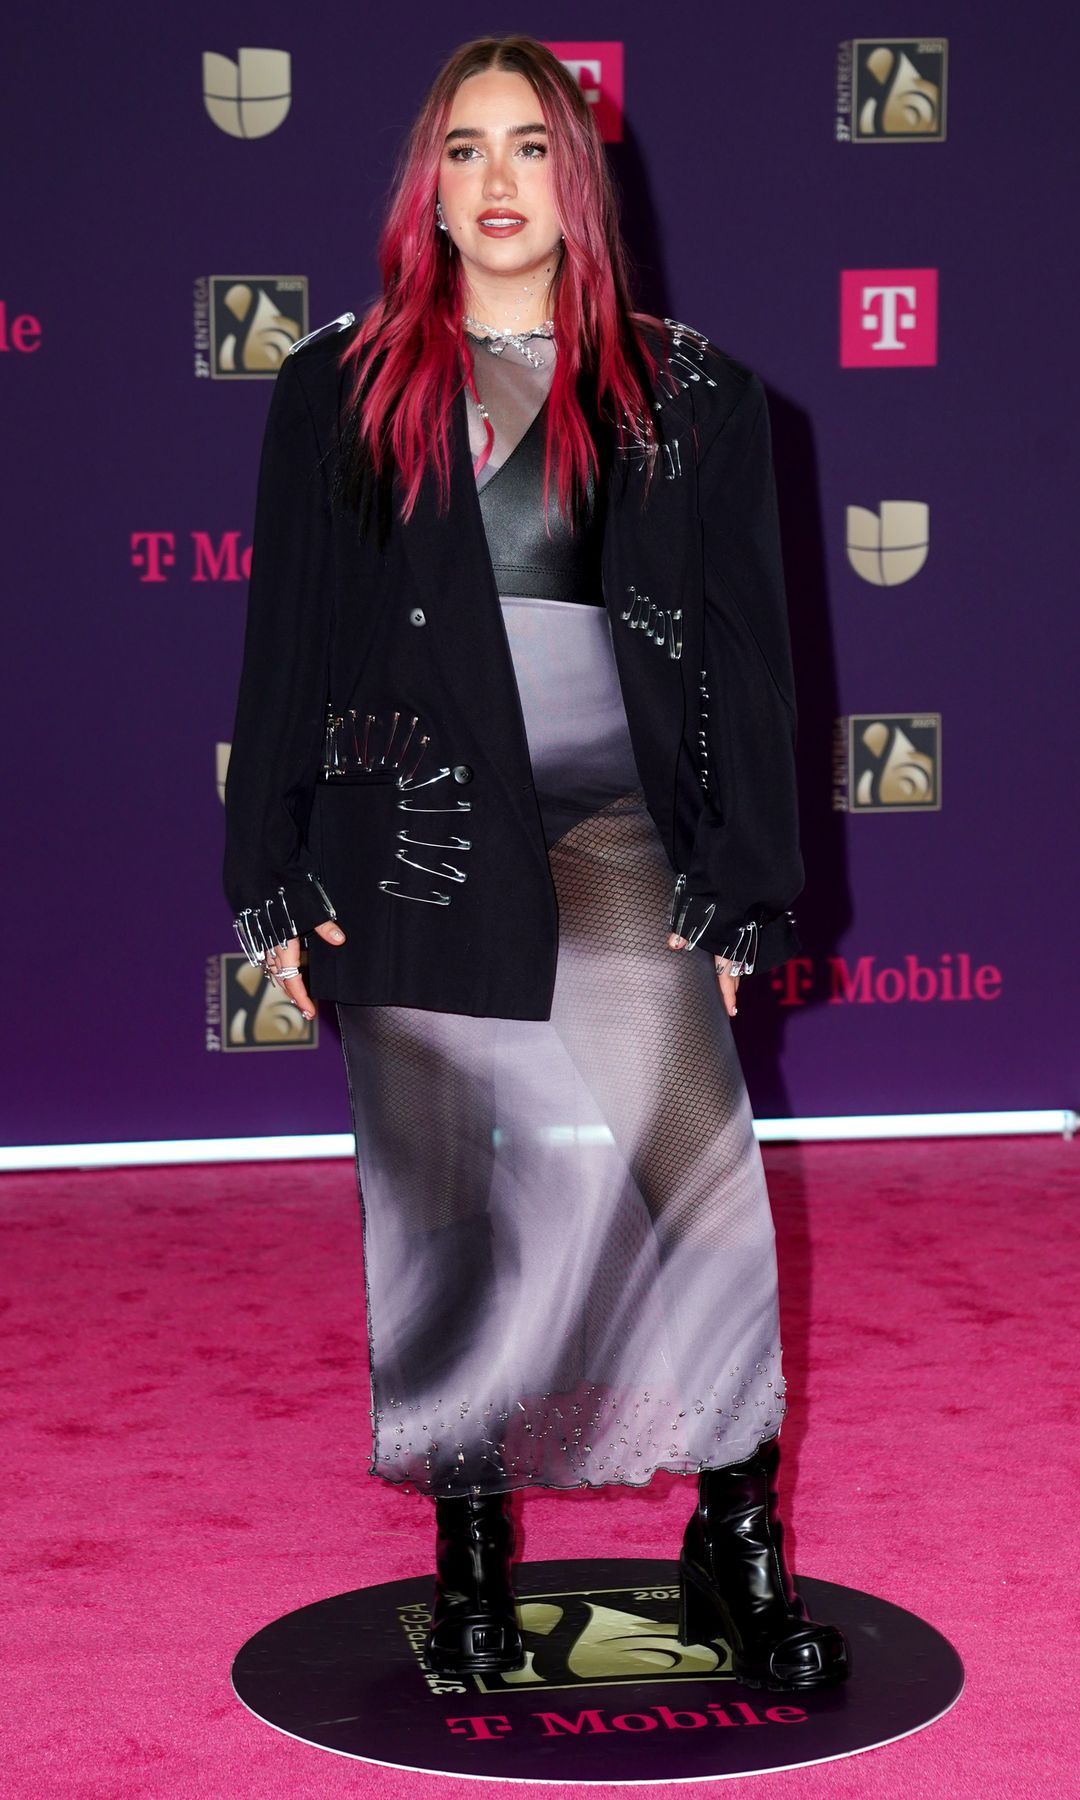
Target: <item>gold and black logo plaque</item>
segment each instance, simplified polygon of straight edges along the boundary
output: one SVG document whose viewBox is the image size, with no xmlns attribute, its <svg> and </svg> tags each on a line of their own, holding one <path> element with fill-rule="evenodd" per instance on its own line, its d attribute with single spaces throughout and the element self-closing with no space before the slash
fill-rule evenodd
<svg viewBox="0 0 1080 1800">
<path fill-rule="evenodd" d="M 213 276 L 209 277 L 210 372 L 213 379 L 235 379 L 274 378 L 290 348 L 308 331 L 308 282 L 303 276 Z"/>
<path fill-rule="evenodd" d="M 850 93 L 843 96 L 843 110 L 848 113 L 846 137 L 854 143 L 944 142 L 946 131 L 947 39 L 891 39 L 869 38 L 851 40 L 849 57 L 844 58 L 850 72 Z"/>
<path fill-rule="evenodd" d="M 731 1652 L 723 1639 L 709 1644 L 682 1645 L 677 1638 L 678 1588 L 668 1587 L 571 1591 L 520 1600 L 518 1615 L 526 1650 L 525 1668 L 500 1675 L 474 1678 L 477 1688 L 486 1693 L 524 1688 L 544 1689 L 605 1686 L 684 1679 L 731 1678 Z"/>
<path fill-rule="evenodd" d="M 225 953 L 220 958 L 220 1049 L 226 1052 L 315 1049 L 318 1042 L 318 1014 L 307 1022 L 281 989 L 271 985 L 260 970 L 249 963 L 243 953 Z M 306 973 L 306 958 L 301 957 L 301 969 Z"/>
<path fill-rule="evenodd" d="M 854 812 L 882 812 L 939 810 L 941 806 L 941 714 L 912 715 L 884 713 L 872 715 L 852 715 L 838 722 L 837 739 L 846 752 L 834 773 L 836 809 Z"/>
</svg>

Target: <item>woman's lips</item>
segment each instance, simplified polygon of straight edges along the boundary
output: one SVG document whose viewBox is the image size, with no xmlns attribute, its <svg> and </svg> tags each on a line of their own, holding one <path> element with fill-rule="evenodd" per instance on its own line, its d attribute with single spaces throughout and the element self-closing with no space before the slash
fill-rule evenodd
<svg viewBox="0 0 1080 1800">
<path fill-rule="evenodd" d="M 496 238 L 509 237 L 523 229 L 527 221 L 519 216 L 506 215 L 505 218 L 495 215 L 488 217 L 483 217 L 478 220 L 478 228 L 485 234 Z"/>
</svg>

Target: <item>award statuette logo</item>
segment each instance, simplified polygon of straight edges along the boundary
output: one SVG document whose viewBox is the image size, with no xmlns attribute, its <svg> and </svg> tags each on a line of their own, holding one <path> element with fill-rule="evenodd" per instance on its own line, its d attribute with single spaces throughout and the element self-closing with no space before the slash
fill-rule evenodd
<svg viewBox="0 0 1080 1800">
<path fill-rule="evenodd" d="M 910 38 L 897 40 L 855 39 L 851 46 L 850 142 L 859 143 L 944 142 L 946 131 L 947 40 Z"/>
<path fill-rule="evenodd" d="M 219 960 L 220 1048 L 223 1052 L 316 1049 L 318 1044 L 318 1013 L 307 1022 L 284 992 L 267 981 L 260 968 L 252 966 L 242 953 L 224 953 Z M 301 957 L 301 967 L 306 970 L 306 959 Z"/>
<path fill-rule="evenodd" d="M 518 1611 L 526 1653 L 525 1667 L 499 1676 L 451 1676 L 428 1669 L 424 1656 L 433 1585 L 431 1575 L 376 1586 L 314 1603 L 269 1624 L 242 1647 L 233 1663 L 233 1690 L 252 1712 L 281 1731 L 328 1751 L 397 1767 L 503 1780 L 599 1783 L 684 1782 L 840 1758 L 917 1731 L 947 1711 L 962 1690 L 963 1672 L 953 1647 L 923 1620 L 872 1596 L 820 1581 L 798 1582 L 813 1615 L 835 1620 L 851 1646 L 852 1672 L 839 1686 L 809 1691 L 758 1690 L 735 1681 L 725 1641 L 683 1645 L 678 1639 L 678 1591 L 672 1562 L 588 1561 L 521 1565 L 517 1571 Z"/>
<path fill-rule="evenodd" d="M 836 721 L 834 764 L 834 809 L 855 812 L 884 812 L 941 810 L 941 714 L 912 715 L 883 713 L 875 715 L 850 715 Z"/>
<path fill-rule="evenodd" d="M 264 48 L 241 48 L 235 61 L 217 52 L 208 51 L 203 53 L 203 95 L 206 112 L 215 125 L 232 138 L 255 139 L 269 135 L 281 125 L 289 112 L 291 101 L 291 58 L 288 52 Z"/>
<path fill-rule="evenodd" d="M 929 548 L 929 507 L 925 503 L 913 501 L 882 501 L 878 512 L 854 504 L 846 508 L 846 550 L 850 566 L 866 582 L 881 587 L 898 586 L 912 579 L 925 565 Z"/>
<path fill-rule="evenodd" d="M 209 277 L 210 375 L 217 379 L 273 378 L 294 344 L 307 333 L 308 285 L 306 276 L 213 276 Z"/>
</svg>

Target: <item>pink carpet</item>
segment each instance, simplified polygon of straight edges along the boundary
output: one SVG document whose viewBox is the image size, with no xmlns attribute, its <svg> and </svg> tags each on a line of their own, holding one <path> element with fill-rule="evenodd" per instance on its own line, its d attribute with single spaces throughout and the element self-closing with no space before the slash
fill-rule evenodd
<svg viewBox="0 0 1080 1800">
<path fill-rule="evenodd" d="M 359 1221 L 349 1164 L 323 1164 L 10 1176 L 3 1181 L 5 1442 L 5 1735 L 0 1794 L 40 1800 L 336 1800 L 336 1796 L 491 1794 L 491 1784 L 393 1772 L 319 1752 L 261 1726 L 230 1694 L 229 1659 L 246 1636 L 282 1612 L 347 1589 L 428 1569 L 431 1505 L 369 1478 Z M 744 1780 L 755 1796 L 957 1800 L 1080 1794 L 1075 1697 L 1075 1394 L 1078 1340 L 1074 1240 L 1080 1149 L 1053 1138 L 773 1148 L 765 1151 L 779 1233 L 790 1411 L 783 1435 L 786 1514 L 800 1571 L 872 1591 L 927 1618 L 955 1643 L 969 1672 L 958 1707 L 926 1732 L 847 1761 Z M 648 1489 L 526 1498 L 526 1557 L 673 1555 L 692 1496 L 691 1483 L 663 1476 Z"/>
</svg>

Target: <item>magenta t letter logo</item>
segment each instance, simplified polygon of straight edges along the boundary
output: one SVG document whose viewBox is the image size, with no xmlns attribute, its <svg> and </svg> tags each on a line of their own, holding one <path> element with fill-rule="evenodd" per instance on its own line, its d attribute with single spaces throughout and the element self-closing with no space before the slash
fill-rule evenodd
<svg viewBox="0 0 1080 1800">
<path fill-rule="evenodd" d="M 141 582 L 165 582 L 169 578 L 163 570 L 175 566 L 175 537 L 172 532 L 162 531 L 132 533 L 130 539 L 132 565 L 143 570 L 139 578 Z"/>
<path fill-rule="evenodd" d="M 563 64 L 580 87 L 586 100 L 595 110 L 595 122 L 603 142 L 620 142 L 623 138 L 624 96 L 623 41 L 546 41 L 546 46 Z"/>
<path fill-rule="evenodd" d="M 909 269 L 905 270 L 843 270 L 840 277 L 840 367 L 931 366 L 937 363 L 937 269 Z"/>
</svg>

